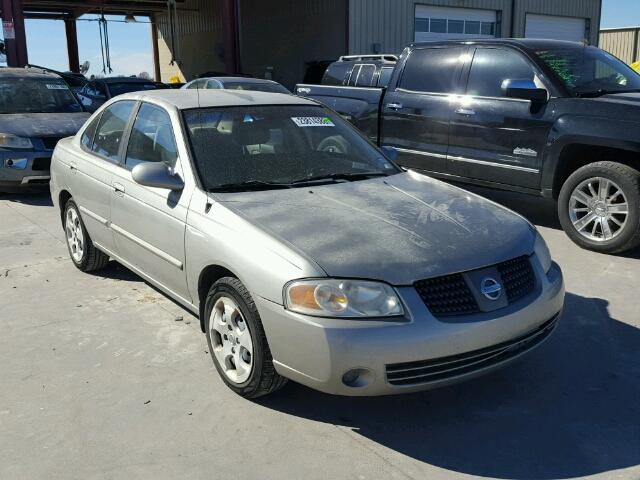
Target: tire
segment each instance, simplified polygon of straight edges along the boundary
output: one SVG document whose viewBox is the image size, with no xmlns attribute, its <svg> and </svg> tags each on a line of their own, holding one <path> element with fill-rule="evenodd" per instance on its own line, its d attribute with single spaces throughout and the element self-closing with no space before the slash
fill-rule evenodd
<svg viewBox="0 0 640 480">
<path fill-rule="evenodd" d="M 63 221 L 63 226 L 65 233 L 65 237 L 70 257 L 75 266 L 83 272 L 89 272 L 98 270 L 106 266 L 109 261 L 109 256 L 99 250 L 94 246 L 81 218 L 79 210 L 73 199 L 69 199 L 65 206 Z M 75 224 L 75 231 L 71 230 L 70 223 Z"/>
<path fill-rule="evenodd" d="M 558 202 L 558 213 L 560 222 L 564 230 L 571 240 L 582 248 L 608 254 L 619 253 L 640 245 L 640 171 L 623 164 L 607 161 L 600 161 L 585 166 L 577 170 L 566 180 L 561 189 Z"/>
<path fill-rule="evenodd" d="M 221 378 L 229 388 L 242 397 L 251 399 L 269 394 L 283 387 L 288 380 L 275 371 L 271 354 L 258 311 L 251 296 L 243 284 L 237 278 L 225 277 L 215 282 L 209 290 L 205 305 L 205 329 L 210 354 Z M 249 336 L 251 347 L 250 355 L 247 355 L 247 336 Z"/>
</svg>

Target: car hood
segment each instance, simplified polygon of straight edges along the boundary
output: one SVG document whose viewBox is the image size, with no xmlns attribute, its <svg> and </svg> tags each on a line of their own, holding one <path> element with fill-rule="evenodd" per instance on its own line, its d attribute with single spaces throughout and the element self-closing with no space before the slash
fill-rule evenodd
<svg viewBox="0 0 640 480">
<path fill-rule="evenodd" d="M 395 285 L 411 285 L 414 281 L 487 266 L 532 252 L 535 236 L 532 225 L 515 213 L 490 201 L 461 189 L 413 172 L 407 172 L 383 178 L 302 188 L 253 192 L 214 194 L 215 199 L 228 208 L 315 262 L 330 276 L 376 279 Z"/>
<path fill-rule="evenodd" d="M 75 135 L 90 116 L 87 112 L 76 112 L 72 113 L 36 113 L 14 114 L 0 114 L 0 133 L 8 133 L 23 137 L 63 137 Z"/>
</svg>

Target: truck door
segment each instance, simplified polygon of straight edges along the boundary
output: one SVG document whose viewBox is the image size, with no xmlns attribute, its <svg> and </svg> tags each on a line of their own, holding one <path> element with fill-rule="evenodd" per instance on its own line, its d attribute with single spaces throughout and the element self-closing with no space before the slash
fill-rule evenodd
<svg viewBox="0 0 640 480">
<path fill-rule="evenodd" d="M 452 116 L 449 143 L 449 161 L 452 174 L 467 178 L 532 188 L 538 188 L 539 176 L 547 135 L 552 123 L 552 104 L 532 105 L 531 101 L 504 97 L 501 88 L 504 79 L 533 80 L 538 87 L 544 88 L 542 76 L 532 62 L 519 51 L 506 47 L 491 47 L 476 47 L 469 72 L 466 89 L 466 95 L 460 96 L 452 107 Z"/>
<path fill-rule="evenodd" d="M 432 47 L 416 48 L 410 51 L 395 85 L 388 90 L 383 100 L 382 111 L 381 145 L 395 147 L 398 152 L 397 162 L 404 166 L 432 172 L 447 172 L 447 155 L 449 140 L 449 124 L 452 111 L 452 95 L 459 93 L 461 72 L 469 47 L 465 45 L 458 46 Z"/>
</svg>

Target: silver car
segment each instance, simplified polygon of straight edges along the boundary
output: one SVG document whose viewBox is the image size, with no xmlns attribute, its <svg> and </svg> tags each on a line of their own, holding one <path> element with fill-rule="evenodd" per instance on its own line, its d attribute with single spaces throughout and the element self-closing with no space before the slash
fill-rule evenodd
<svg viewBox="0 0 640 480">
<path fill-rule="evenodd" d="M 506 364 L 541 343 L 553 331 L 564 304 L 563 276 L 535 228 L 520 216 L 486 199 L 412 171 L 403 171 L 339 116 L 313 101 L 282 94 L 256 92 L 167 90 L 123 95 L 105 104 L 74 137 L 60 141 L 53 155 L 51 193 L 60 213 L 72 262 L 83 271 L 98 270 L 114 258 L 199 316 L 216 369 L 229 387 L 244 397 L 257 397 L 278 389 L 289 379 L 325 392 L 343 395 L 376 395 L 412 392 L 467 379 Z"/>
</svg>

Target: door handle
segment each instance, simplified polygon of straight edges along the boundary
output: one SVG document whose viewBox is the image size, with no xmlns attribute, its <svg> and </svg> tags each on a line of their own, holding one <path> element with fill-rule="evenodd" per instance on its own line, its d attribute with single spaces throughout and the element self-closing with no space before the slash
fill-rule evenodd
<svg viewBox="0 0 640 480">
<path fill-rule="evenodd" d="M 77 170 L 77 164 L 74 162 L 70 162 L 68 165 L 68 166 L 71 171 L 71 172 L 75 174 Z"/>
<path fill-rule="evenodd" d="M 471 116 L 476 114 L 476 112 L 472 109 L 462 108 L 462 107 L 455 110 L 455 113 L 460 115 Z"/>
<path fill-rule="evenodd" d="M 123 185 L 119 183 L 115 183 L 114 181 L 113 186 L 115 194 L 119 196 L 123 196 L 125 192 L 125 189 Z"/>
<path fill-rule="evenodd" d="M 403 108 L 403 105 L 399 103 L 390 103 L 385 106 L 388 108 L 394 110 L 399 110 Z"/>
</svg>

